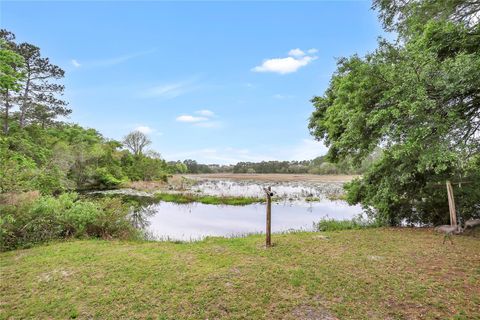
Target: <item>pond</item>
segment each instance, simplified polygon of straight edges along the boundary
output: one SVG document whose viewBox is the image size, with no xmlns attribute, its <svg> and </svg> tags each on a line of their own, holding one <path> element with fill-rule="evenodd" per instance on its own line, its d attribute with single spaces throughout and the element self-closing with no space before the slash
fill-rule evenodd
<svg viewBox="0 0 480 320">
<path fill-rule="evenodd" d="M 150 238 L 158 240 L 172 240 L 193 241 L 202 239 L 208 236 L 220 236 L 231 237 L 264 232 L 266 215 L 265 210 L 266 205 L 261 203 L 242 206 L 212 205 L 198 203 L 184 204 L 178 204 L 170 202 L 156 201 L 146 193 L 126 189 L 100 192 L 105 194 L 136 197 L 145 204 L 140 208 L 132 211 L 132 219 L 135 225 L 144 229 Z M 329 200 L 326 196 L 339 195 L 342 191 L 342 185 L 338 183 L 312 183 L 300 182 L 270 183 L 243 181 L 207 180 L 193 182 L 185 192 L 209 195 L 230 196 L 264 197 L 263 187 L 271 186 L 277 200 L 272 203 L 272 232 L 286 232 L 296 230 L 313 230 L 314 223 L 324 219 L 350 219 L 362 213 L 360 206 L 349 206 L 346 202 Z M 314 198 L 316 201 L 307 201 Z"/>
<path fill-rule="evenodd" d="M 208 205 L 199 203 L 191 204 L 179 204 L 164 202 L 160 202 L 142 209 L 149 214 L 147 229 L 154 239 L 187 240 L 198 240 L 208 236 L 224 236 L 229 237 L 264 232 L 266 215 L 265 210 L 265 204 L 255 204 L 243 206 L 228 206 Z M 350 206 L 343 202 L 327 200 L 313 203 L 290 202 L 272 203 L 272 232 L 281 232 L 293 230 L 313 230 L 313 223 L 325 218 L 340 219 L 350 219 L 361 212 L 360 208 Z"/>
</svg>

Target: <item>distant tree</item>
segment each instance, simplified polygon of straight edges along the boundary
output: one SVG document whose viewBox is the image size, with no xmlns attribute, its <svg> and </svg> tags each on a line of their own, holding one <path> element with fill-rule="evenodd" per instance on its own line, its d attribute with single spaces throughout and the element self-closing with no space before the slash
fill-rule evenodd
<svg viewBox="0 0 480 320">
<path fill-rule="evenodd" d="M 9 130 L 9 113 L 12 106 L 12 98 L 11 94 L 20 91 L 21 87 L 21 82 L 25 76 L 23 68 L 25 63 L 22 57 L 10 49 L 6 41 L 0 39 L 0 94 L 4 117 L 4 123 L 3 130 L 6 135 Z"/>
<path fill-rule="evenodd" d="M 188 168 L 187 167 L 184 163 L 178 162 L 176 163 L 175 163 L 174 167 L 175 173 L 186 173 L 188 172 Z"/>
<path fill-rule="evenodd" d="M 123 140 L 123 144 L 135 155 L 137 156 L 142 155 L 143 151 L 145 147 L 151 144 L 151 140 L 143 133 L 139 131 L 134 131 L 125 136 Z"/>
<path fill-rule="evenodd" d="M 188 173 L 192 173 L 194 174 L 199 173 L 199 168 L 197 161 L 189 159 L 187 159 L 183 162 L 186 167 L 187 167 L 187 171 Z"/>
</svg>

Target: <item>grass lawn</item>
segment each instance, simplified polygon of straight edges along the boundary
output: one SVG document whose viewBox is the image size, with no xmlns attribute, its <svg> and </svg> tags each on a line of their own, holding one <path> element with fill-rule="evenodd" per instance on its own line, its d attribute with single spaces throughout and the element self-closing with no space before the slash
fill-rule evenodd
<svg viewBox="0 0 480 320">
<path fill-rule="evenodd" d="M 235 239 L 213 238 L 194 243 L 101 241 L 95 240 L 63 242 L 0 254 L 1 281 L 0 319 L 7 319 L 115 319 L 404 319 L 480 319 L 480 242 L 478 238 L 460 236 L 454 237 L 454 244 L 442 244 L 443 237 L 428 230 L 400 229 L 368 229 L 323 233 L 301 233 L 274 235 L 274 247 L 267 250 L 263 247 L 264 240 L 261 235 Z"/>
</svg>

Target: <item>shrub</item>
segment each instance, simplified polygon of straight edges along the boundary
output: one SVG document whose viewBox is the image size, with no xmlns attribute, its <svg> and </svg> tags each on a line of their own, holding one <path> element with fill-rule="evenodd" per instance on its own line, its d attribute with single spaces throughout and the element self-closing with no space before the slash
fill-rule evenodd
<svg viewBox="0 0 480 320">
<path fill-rule="evenodd" d="M 101 167 L 103 168 L 97 168 L 95 173 L 95 177 L 100 185 L 100 187 L 109 188 L 114 188 L 119 186 L 129 180 L 123 177 L 118 178 L 112 174 L 107 168 Z"/>
<path fill-rule="evenodd" d="M 117 238 L 127 239 L 137 237 L 137 232 L 130 222 L 127 207 L 122 205 L 121 200 L 108 198 L 96 201 L 79 200 L 76 193 L 65 193 L 58 197 L 44 196 L 30 202 L 22 202 L 18 204 L 13 204 L 0 205 L 0 251 L 8 250 L 20 247 L 26 247 L 49 240 L 73 237 L 80 238 L 86 237 Z"/>
</svg>

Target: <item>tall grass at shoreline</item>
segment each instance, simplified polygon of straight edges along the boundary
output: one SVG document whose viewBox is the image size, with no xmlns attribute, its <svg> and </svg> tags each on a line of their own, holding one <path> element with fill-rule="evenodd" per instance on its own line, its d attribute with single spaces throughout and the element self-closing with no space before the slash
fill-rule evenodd
<svg viewBox="0 0 480 320">
<path fill-rule="evenodd" d="M 187 193 L 155 193 L 155 199 L 167 202 L 172 202 L 182 204 L 197 202 L 204 204 L 217 205 L 235 205 L 239 206 L 251 204 L 256 203 L 261 203 L 265 201 L 263 198 L 245 197 L 220 196 L 208 195 L 199 195 Z"/>
<path fill-rule="evenodd" d="M 356 229 L 354 230 L 372 228 L 382 227 L 378 222 L 365 219 L 359 217 L 357 218 L 340 220 L 328 219 L 323 219 L 316 223 L 314 223 L 314 228 L 318 231 L 332 231 L 349 230 Z"/>
</svg>

